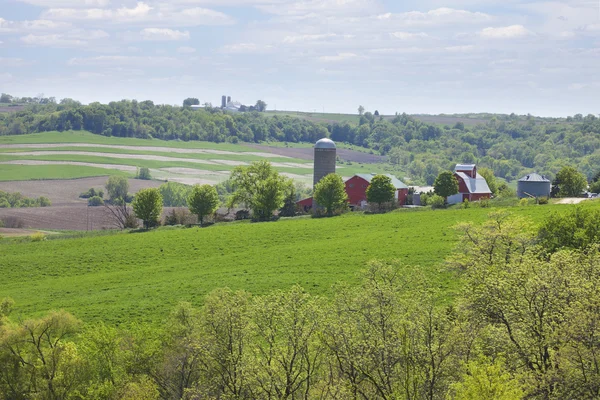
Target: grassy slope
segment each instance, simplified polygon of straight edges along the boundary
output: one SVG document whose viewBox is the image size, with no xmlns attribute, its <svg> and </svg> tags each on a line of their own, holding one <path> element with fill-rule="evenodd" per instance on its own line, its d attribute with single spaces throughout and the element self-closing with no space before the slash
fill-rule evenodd
<svg viewBox="0 0 600 400">
<path fill-rule="evenodd" d="M 82 166 L 60 165 L 5 165 L 0 165 L 0 181 L 42 180 L 51 179 L 69 179 L 89 177 L 112 175 L 130 176 L 131 175 L 119 170 Z"/>
<path fill-rule="evenodd" d="M 29 144 L 62 143 L 84 143 L 114 145 L 143 146 L 151 146 L 181 148 L 211 149 L 218 150 L 241 152 L 256 151 L 248 147 L 239 144 L 219 143 L 191 141 L 190 142 L 178 141 L 166 141 L 155 139 L 148 140 L 144 139 L 109 137 L 94 134 L 84 131 L 69 131 L 67 132 L 48 132 L 32 134 L 12 136 L 0 136 L 0 145 L 5 144 Z"/>
<path fill-rule="evenodd" d="M 452 227 L 459 221 L 483 221 L 490 210 L 474 208 L 465 210 L 421 211 L 402 211 L 384 215 L 351 214 L 331 219 L 315 219 L 306 218 L 259 224 L 241 223 L 218 225 L 204 229 L 165 229 L 144 233 L 126 233 L 108 236 L 21 243 L 0 240 L 0 297 L 9 296 L 18 302 L 17 312 L 24 316 L 38 315 L 52 309 L 64 308 L 87 321 L 102 319 L 115 324 L 135 320 L 158 321 L 179 301 L 201 302 L 203 296 L 214 288 L 228 286 L 235 289 L 245 289 L 257 294 L 265 293 L 277 288 L 286 288 L 297 283 L 314 293 L 326 293 L 331 284 L 341 280 L 354 281 L 357 272 L 371 259 L 397 259 L 407 264 L 420 265 L 450 293 L 458 288 L 457 282 L 446 272 L 440 272 L 439 264 L 453 249 L 457 236 Z M 538 221 L 554 210 L 565 210 L 570 206 L 532 206 L 513 209 L 516 214 L 529 216 Z"/>
</svg>

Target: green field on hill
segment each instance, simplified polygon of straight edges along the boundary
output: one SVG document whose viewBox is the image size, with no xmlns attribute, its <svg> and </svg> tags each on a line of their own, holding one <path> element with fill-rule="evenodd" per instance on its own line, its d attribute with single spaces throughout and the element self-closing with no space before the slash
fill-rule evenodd
<svg viewBox="0 0 600 400">
<path fill-rule="evenodd" d="M 134 173 L 119 171 L 113 168 L 99 168 L 107 164 L 131 167 L 147 167 L 155 170 L 152 175 L 157 179 L 186 178 L 190 176 L 176 172 L 159 170 L 166 168 L 186 168 L 190 170 L 197 170 L 196 175 L 200 178 L 204 177 L 213 180 L 214 176 L 207 176 L 209 172 L 219 171 L 228 172 L 234 169 L 236 165 L 262 160 L 271 161 L 279 172 L 291 174 L 301 181 L 309 181 L 312 174 L 312 161 L 261 152 L 242 144 L 170 141 L 107 137 L 86 132 L 76 132 L 70 131 L 0 137 L 0 145 L 10 145 L 10 147 L 0 147 L 0 181 L 44 179 L 65 179 L 116 174 L 132 176 Z M 367 164 L 338 162 L 339 173 L 345 176 L 368 172 L 379 173 L 393 172 L 388 164 Z M 44 165 L 32 167 L 4 163 L 17 161 L 76 163 L 90 163 L 95 165 Z M 206 150 L 206 153 L 188 153 L 181 150 Z M 100 146 L 128 146 L 114 148 Z M 65 146 L 49 147 L 44 145 L 61 145 Z M 177 148 L 179 152 L 169 151 Z M 37 154 L 33 152 L 44 152 L 44 154 Z M 21 153 L 34 153 L 30 155 Z M 80 154 L 68 154 L 75 152 Z"/>
<path fill-rule="evenodd" d="M 17 303 L 16 314 L 22 317 L 39 316 L 52 309 L 66 309 L 85 321 L 105 320 L 113 325 L 138 320 L 154 322 L 162 320 L 179 300 L 199 304 L 207 293 L 220 286 L 247 290 L 255 294 L 264 294 L 278 288 L 286 289 L 297 283 L 315 294 L 328 294 L 331 285 L 339 281 L 355 282 L 357 273 L 372 259 L 398 260 L 408 265 L 419 265 L 450 295 L 461 287 L 452 274 L 443 269 L 442 262 L 453 250 L 458 236 L 452 227 L 462 221 L 483 222 L 491 210 L 478 208 L 429 211 L 398 211 L 384 215 L 349 214 L 331 219 L 298 218 L 269 223 L 240 223 L 220 224 L 202 229 L 174 229 L 164 228 L 148 232 L 31 242 L 27 239 L 0 239 L 0 298 L 10 295 Z M 566 210 L 573 206 L 548 205 L 511 208 L 515 214 L 539 221 L 552 212 Z"/>
</svg>

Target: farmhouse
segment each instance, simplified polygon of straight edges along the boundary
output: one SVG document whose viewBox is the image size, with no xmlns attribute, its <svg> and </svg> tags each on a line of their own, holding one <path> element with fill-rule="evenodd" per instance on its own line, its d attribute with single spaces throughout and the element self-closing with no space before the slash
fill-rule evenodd
<svg viewBox="0 0 600 400">
<path fill-rule="evenodd" d="M 448 204 L 454 204 L 464 202 L 465 200 L 474 201 L 491 198 L 491 192 L 486 181 L 477 171 L 476 164 L 457 164 L 454 171 L 454 174 L 459 184 L 459 193 L 455 195 L 448 197 Z"/>
<path fill-rule="evenodd" d="M 361 208 L 367 205 L 366 191 L 372 179 L 377 174 L 371 173 L 369 174 L 358 174 L 349 179 L 345 183 L 345 187 L 349 200 L 349 205 L 352 209 Z M 408 186 L 403 183 L 394 176 L 390 174 L 383 174 L 390 178 L 395 189 L 395 200 L 400 205 L 405 205 L 408 194 Z"/>
</svg>

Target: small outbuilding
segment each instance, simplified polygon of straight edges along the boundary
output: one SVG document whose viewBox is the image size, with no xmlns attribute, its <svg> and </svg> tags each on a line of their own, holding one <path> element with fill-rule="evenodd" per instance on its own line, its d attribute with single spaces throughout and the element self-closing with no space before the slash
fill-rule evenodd
<svg viewBox="0 0 600 400">
<path fill-rule="evenodd" d="M 517 194 L 519 198 L 534 197 L 550 197 L 551 191 L 551 181 L 544 176 L 540 175 L 536 173 L 531 173 L 518 180 L 517 189 Z"/>
</svg>

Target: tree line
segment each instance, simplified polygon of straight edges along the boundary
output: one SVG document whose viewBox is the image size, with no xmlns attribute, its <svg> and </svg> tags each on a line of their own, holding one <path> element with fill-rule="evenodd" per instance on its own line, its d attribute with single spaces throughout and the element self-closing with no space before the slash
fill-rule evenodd
<svg viewBox="0 0 600 400">
<path fill-rule="evenodd" d="M 462 234 L 455 252 L 444 264 L 459 279 L 464 290 L 452 297 L 440 290 L 439 284 L 427 278 L 419 267 L 406 266 L 396 261 L 373 261 L 366 266 L 357 285 L 335 284 L 329 297 L 313 296 L 298 286 L 261 296 L 225 288 L 208 293 L 200 308 L 184 302 L 178 305 L 160 327 L 134 323 L 116 328 L 100 323 L 85 324 L 66 312 L 53 312 L 41 318 L 22 321 L 10 318 L 13 302 L 9 299 L 0 302 L 0 399 L 377 399 L 594 399 L 600 397 L 599 340 L 600 259 L 599 242 L 600 210 L 578 208 L 568 213 L 551 215 L 538 227 L 504 212 L 493 213 L 483 225 L 461 224 L 456 228 Z"/>
<path fill-rule="evenodd" d="M 499 177 L 511 181 L 533 171 L 552 177 L 565 165 L 578 165 L 589 181 L 593 177 L 600 162 L 600 119 L 593 115 L 577 115 L 564 119 L 509 115 L 496 115 L 483 125 L 467 126 L 462 122 L 451 125 L 439 125 L 426 123 L 404 114 L 389 117 L 377 116 L 369 112 L 360 115 L 358 123 L 323 123 L 285 116 L 269 116 L 256 112 L 226 114 L 218 108 L 208 107 L 198 110 L 182 107 L 155 104 L 151 101 L 119 101 L 106 104 L 94 103 L 83 105 L 71 99 L 64 99 L 57 103 L 34 104 L 16 113 L 0 114 L 0 136 L 50 131 L 85 130 L 107 136 L 209 141 L 214 142 L 259 142 L 268 141 L 313 143 L 320 138 L 329 137 L 335 141 L 361 146 L 387 156 L 393 167 L 408 174 L 415 183 L 431 185 L 442 170 L 451 170 L 456 163 L 473 163 L 493 169 Z"/>
</svg>

